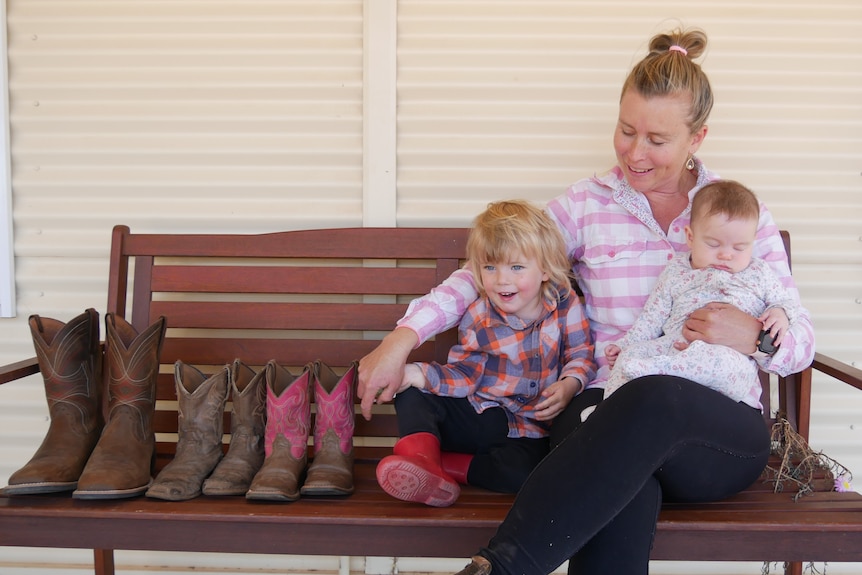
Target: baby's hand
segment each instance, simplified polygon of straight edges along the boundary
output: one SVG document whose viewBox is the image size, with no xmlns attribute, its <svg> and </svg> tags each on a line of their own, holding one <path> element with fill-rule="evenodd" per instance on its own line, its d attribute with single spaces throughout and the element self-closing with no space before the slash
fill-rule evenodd
<svg viewBox="0 0 862 575">
<path fill-rule="evenodd" d="M 789 327 L 789 320 L 783 308 L 777 307 L 773 307 L 766 310 L 758 319 L 763 323 L 763 329 L 770 333 L 773 338 L 773 342 L 775 346 L 779 346 Z"/>
<path fill-rule="evenodd" d="M 621 351 L 621 348 L 615 344 L 608 344 L 605 348 L 605 356 L 608 361 L 608 366 L 612 369 L 618 356 Z"/>
<path fill-rule="evenodd" d="M 674 341 L 673 344 L 674 349 L 678 351 L 683 351 L 687 349 L 689 347 L 690 343 L 683 339 L 679 339 L 681 340 Z"/>
</svg>

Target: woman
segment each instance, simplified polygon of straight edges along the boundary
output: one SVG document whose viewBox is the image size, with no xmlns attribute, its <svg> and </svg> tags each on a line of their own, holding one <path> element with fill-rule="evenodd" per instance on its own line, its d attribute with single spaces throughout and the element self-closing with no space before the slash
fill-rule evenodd
<svg viewBox="0 0 862 575">
<path fill-rule="evenodd" d="M 582 414 L 600 400 L 609 371 L 603 348 L 620 338 L 633 324 L 665 264 L 678 252 L 686 251 L 685 228 L 689 221 L 691 199 L 704 184 L 717 179 L 694 155 L 706 136 L 713 95 L 707 78 L 695 59 L 703 53 L 707 40 L 702 30 L 675 31 L 652 38 L 648 55 L 634 67 L 622 87 L 614 144 L 618 164 L 605 175 L 582 180 L 548 204 L 546 211 L 562 230 L 583 293 L 595 345 L 598 375 L 565 409 L 549 406 L 547 416 L 557 416 L 552 427 L 552 443 L 558 444 L 529 477 L 496 535 L 459 575 L 549 573 L 569 558 L 569 573 L 646 574 L 657 517 L 662 501 L 709 501 L 727 497 L 747 487 L 760 475 L 769 454 L 769 440 L 758 405 L 736 402 L 715 391 L 688 380 L 671 376 L 647 376 L 631 381 L 599 405 L 584 423 Z M 413 302 L 396 329 L 360 363 L 359 393 L 366 418 L 374 401 L 389 401 L 400 384 L 404 363 L 413 346 L 455 324 L 476 293 L 469 272 L 461 269 L 430 294 Z M 771 357 L 764 357 L 755 344 L 762 325 L 755 318 L 726 303 L 712 303 L 691 314 L 682 333 L 686 340 L 722 344 L 756 357 L 763 368 L 786 375 L 810 364 L 815 341 L 809 316 L 800 317 Z M 778 231 L 770 213 L 761 205 L 754 256 L 766 260 L 798 300 Z"/>
</svg>

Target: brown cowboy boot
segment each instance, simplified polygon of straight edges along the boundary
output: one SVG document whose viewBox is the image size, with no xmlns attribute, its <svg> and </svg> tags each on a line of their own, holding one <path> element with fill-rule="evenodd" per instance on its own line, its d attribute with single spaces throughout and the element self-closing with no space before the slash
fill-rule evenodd
<svg viewBox="0 0 862 575">
<path fill-rule="evenodd" d="M 307 463 L 307 446 L 310 416 L 309 387 L 311 368 L 307 366 L 301 375 L 296 378 L 272 359 L 266 366 L 266 387 L 267 391 L 266 408 L 267 416 L 265 440 L 265 460 L 246 494 L 246 499 L 255 500 L 294 501 L 300 498 L 300 485 Z"/>
<path fill-rule="evenodd" d="M 226 456 L 220 461 L 210 477 L 205 480 L 203 486 L 203 494 L 212 496 L 242 495 L 247 492 L 255 475 L 264 461 L 264 440 L 266 421 L 266 402 L 265 369 L 257 373 L 238 359 L 233 362 L 230 372 L 230 382 L 232 407 L 231 418 L 230 445 Z"/>
<path fill-rule="evenodd" d="M 353 478 L 353 439 L 355 419 L 353 393 L 358 364 L 354 361 L 340 379 L 332 369 L 321 361 L 316 361 L 314 365 L 313 374 L 316 414 L 314 429 L 314 458 L 308 470 L 307 478 L 301 490 L 302 495 L 349 495 L 354 491 Z"/>
<path fill-rule="evenodd" d="M 223 414 L 227 398 L 230 369 L 227 365 L 209 377 L 192 366 L 176 361 L 175 366 L 175 378 L 178 403 L 178 437 L 176 453 L 172 461 L 162 470 L 146 493 L 146 497 L 175 501 L 191 499 L 200 495 L 203 482 L 222 458 Z"/>
<path fill-rule="evenodd" d="M 150 474 L 155 451 L 155 440 L 152 423 L 154 412 L 160 350 L 166 327 L 165 317 L 161 317 L 140 333 L 120 316 L 110 313 L 106 315 L 106 344 L 104 366 L 107 377 L 108 413 L 102 434 L 80 477 L 72 497 L 82 499 L 109 499 L 131 497 L 145 492 L 151 483 Z"/>
<path fill-rule="evenodd" d="M 41 445 L 27 464 L 9 477 L 9 485 L 2 492 L 12 495 L 57 492 L 74 490 L 83 469 L 99 437 L 102 427 L 100 399 L 98 395 L 101 359 L 98 312 L 89 308 L 82 314 L 64 324 L 56 320 L 35 315 L 30 316 L 29 323 L 39 366 L 43 377 L 51 422 L 48 431 Z"/>
</svg>

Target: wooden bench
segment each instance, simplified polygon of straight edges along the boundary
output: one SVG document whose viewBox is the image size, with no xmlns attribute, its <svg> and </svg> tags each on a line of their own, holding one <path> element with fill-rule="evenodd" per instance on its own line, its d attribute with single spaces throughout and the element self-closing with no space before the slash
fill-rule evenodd
<svg viewBox="0 0 862 575">
<path fill-rule="evenodd" d="M 369 352 L 402 314 L 411 297 L 425 293 L 459 266 L 465 250 L 467 229 L 331 229 L 255 235 L 133 234 L 123 225 L 113 231 L 107 310 L 128 318 L 139 331 L 163 314 L 168 324 L 157 395 L 158 471 L 171 459 L 176 443 L 177 417 L 172 365 L 177 359 L 209 371 L 239 358 L 257 368 L 273 358 L 296 373 L 307 362 L 320 359 L 338 370 Z M 94 549 L 96 574 L 111 575 L 114 569 L 113 549 L 405 557 L 468 557 L 490 538 L 511 505 L 513 497 L 466 486 L 455 506 L 440 509 L 398 501 L 386 495 L 375 482 L 374 468 L 380 457 L 389 453 L 398 433 L 392 405 L 378 406 L 370 423 L 356 415 L 355 493 L 348 497 L 303 498 L 295 503 L 251 502 L 242 497 L 203 497 L 178 503 L 152 499 L 76 500 L 65 494 L 0 497 L 0 545 Z M 761 482 L 729 500 L 700 505 L 667 505 L 661 513 L 652 557 L 665 560 L 729 560 L 793 562 L 787 572 L 801 573 L 801 561 L 862 562 L 862 496 L 856 493 L 820 492 L 794 500 L 794 490 L 774 494 L 772 483 Z M 778 405 L 767 411 L 779 410 L 805 437 L 809 431 L 811 369 L 776 382 Z M 818 354 L 812 367 L 862 390 L 862 372 Z M 456 335 L 450 331 L 415 350 L 412 359 L 444 361 Z M 0 384 L 39 372 L 35 358 L 1 368 Z"/>
</svg>

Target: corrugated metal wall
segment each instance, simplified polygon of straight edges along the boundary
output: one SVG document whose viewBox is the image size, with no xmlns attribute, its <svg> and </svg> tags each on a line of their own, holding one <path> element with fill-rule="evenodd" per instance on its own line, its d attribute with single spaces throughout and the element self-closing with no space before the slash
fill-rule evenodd
<svg viewBox="0 0 862 575">
<path fill-rule="evenodd" d="M 0 361 L 5 363 L 33 355 L 25 320 L 31 312 L 67 320 L 88 306 L 104 310 L 109 232 L 114 223 L 127 223 L 136 231 L 254 231 L 359 225 L 465 225 L 490 200 L 521 196 L 541 202 L 562 192 L 568 183 L 613 165 L 611 139 L 621 84 L 630 66 L 644 54 L 649 36 L 682 22 L 707 30 L 711 46 L 703 63 L 718 97 L 700 158 L 722 175 L 745 181 L 768 203 L 780 225 L 792 233 L 794 274 L 817 325 L 819 351 L 862 366 L 862 5 L 857 0 L 725 2 L 448 1 L 388 0 L 275 1 L 7 0 L 12 162 L 18 318 L 0 320 Z M 855 470 L 862 483 L 862 395 L 822 379 L 815 381 L 813 445 Z M 44 397 L 36 380 L 0 388 L 0 482 L 30 457 L 47 427 Z M 220 557 L 214 564 L 206 555 L 118 553 L 120 568 L 181 571 L 190 566 L 229 572 L 344 569 L 337 558 Z M 3 549 L 2 573 L 43 573 L 64 562 L 89 563 L 87 552 Z M 759 565 L 654 564 L 653 573 L 757 573 Z M 396 562 L 399 572 L 456 570 L 463 562 L 402 560 Z M 359 557 L 350 562 L 353 569 L 387 573 L 394 563 L 385 560 L 367 565 Z M 862 566 L 832 564 L 829 573 L 859 572 Z"/>
</svg>

